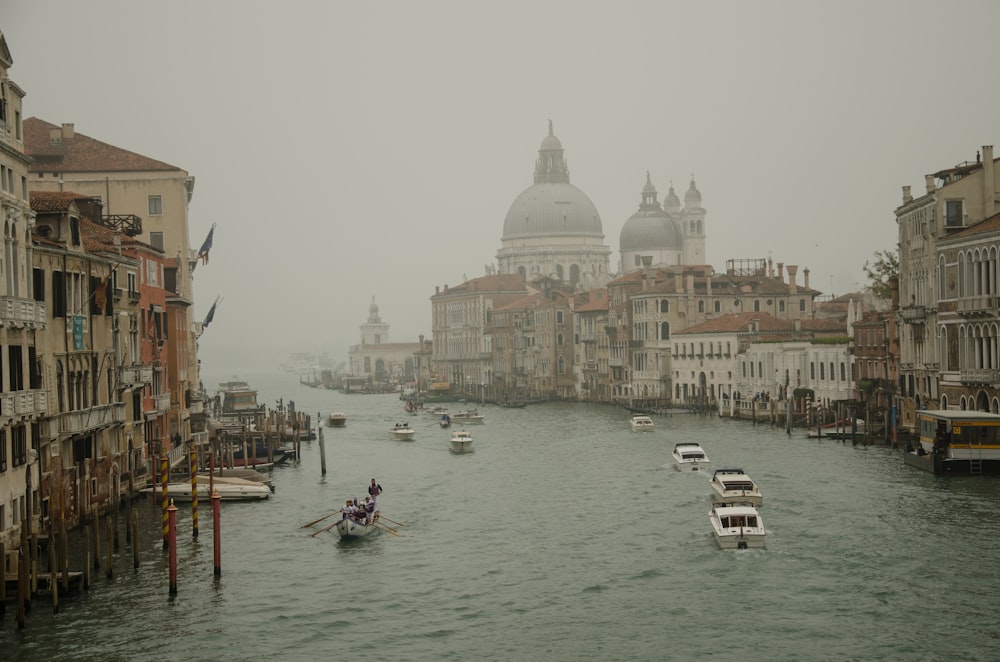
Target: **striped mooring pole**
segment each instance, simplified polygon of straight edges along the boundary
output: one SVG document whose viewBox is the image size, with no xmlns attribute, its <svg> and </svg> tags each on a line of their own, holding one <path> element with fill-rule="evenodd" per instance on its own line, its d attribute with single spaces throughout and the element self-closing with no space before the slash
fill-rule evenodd
<svg viewBox="0 0 1000 662">
<path fill-rule="evenodd" d="M 197 539 L 199 534 L 198 507 L 198 497 L 197 454 L 196 447 L 192 443 L 190 451 L 190 456 L 192 500 L 192 535 L 193 539 Z"/>
</svg>

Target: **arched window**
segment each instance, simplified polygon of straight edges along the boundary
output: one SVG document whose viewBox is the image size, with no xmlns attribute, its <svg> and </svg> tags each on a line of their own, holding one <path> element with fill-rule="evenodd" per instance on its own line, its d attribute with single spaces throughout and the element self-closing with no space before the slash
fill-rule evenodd
<svg viewBox="0 0 1000 662">
<path fill-rule="evenodd" d="M 668 322 L 661 322 L 659 326 L 660 328 L 660 335 L 659 340 L 669 340 L 670 336 L 670 326 Z"/>
<path fill-rule="evenodd" d="M 574 288 L 580 281 L 580 269 L 578 265 L 574 264 L 570 266 L 570 286 Z"/>
<path fill-rule="evenodd" d="M 525 267 L 521 266 L 522 267 L 518 267 L 517 271 L 522 280 L 526 280 L 526 271 Z"/>
<path fill-rule="evenodd" d="M 714 303 L 714 312 L 718 314 L 721 310 L 721 302 L 717 300 Z"/>
<path fill-rule="evenodd" d="M 703 300 L 699 300 L 698 305 L 698 312 L 700 313 L 704 313 L 705 311 L 705 307 L 704 302 Z"/>
<path fill-rule="evenodd" d="M 779 300 L 779 312 L 785 312 L 785 301 L 783 300 Z"/>
<path fill-rule="evenodd" d="M 565 374 L 565 361 L 564 357 L 560 356 L 557 358 L 558 372 L 560 375 Z"/>
<path fill-rule="evenodd" d="M 760 301 L 755 299 L 754 302 L 753 308 L 754 312 L 759 312 L 760 310 Z"/>
<path fill-rule="evenodd" d="M 660 302 L 660 313 L 669 313 L 669 300 L 663 298 Z"/>
</svg>

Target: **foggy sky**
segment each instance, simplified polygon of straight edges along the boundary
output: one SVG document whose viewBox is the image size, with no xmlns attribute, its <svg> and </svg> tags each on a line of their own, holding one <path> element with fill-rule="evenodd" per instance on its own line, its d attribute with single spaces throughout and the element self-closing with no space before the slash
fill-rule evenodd
<svg viewBox="0 0 1000 662">
<path fill-rule="evenodd" d="M 895 210 L 904 184 L 923 194 L 923 175 L 975 158 L 977 148 L 997 141 L 996 25 L 1000 24 L 1000 2 L 857 2 L 430 2 L 385 0 L 377 3 L 291 0 L 272 2 L 174 0 L 169 2 L 7 0 L 0 22 L 14 61 L 10 77 L 25 90 L 24 113 L 56 124 L 72 122 L 79 133 L 181 167 L 197 179 L 190 210 L 191 246 L 197 249 L 213 223 L 217 224 L 209 265 L 197 268 L 195 316 L 201 320 L 217 294 L 224 299 L 199 344 L 204 369 L 215 373 L 275 367 L 294 351 L 324 351 L 343 361 L 374 296 L 393 342 L 415 342 L 418 334 L 431 335 L 429 298 L 436 287 L 479 276 L 495 259 L 508 206 L 531 183 L 537 151 L 550 118 L 566 152 L 572 182 L 595 202 L 617 272 L 620 227 L 637 210 L 648 170 L 662 200 L 672 182 L 681 199 L 693 173 L 706 207 L 707 260 L 720 272 L 730 258 L 773 258 L 811 271 L 811 287 L 838 295 L 866 286 L 862 265 L 877 251 L 896 248 Z"/>
</svg>

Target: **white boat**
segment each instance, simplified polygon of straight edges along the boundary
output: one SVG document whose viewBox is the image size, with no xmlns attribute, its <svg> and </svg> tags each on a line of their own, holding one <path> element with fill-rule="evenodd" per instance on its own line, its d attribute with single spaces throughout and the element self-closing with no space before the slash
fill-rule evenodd
<svg viewBox="0 0 1000 662">
<path fill-rule="evenodd" d="M 716 494 L 712 497 L 715 503 L 722 503 L 730 505 L 749 505 L 755 507 L 762 506 L 763 497 L 756 483 L 740 468 L 720 468 L 713 473 L 710 483 Z"/>
<path fill-rule="evenodd" d="M 413 440 L 416 431 L 407 423 L 397 424 L 390 430 L 390 435 L 393 439 L 400 440 Z"/>
<path fill-rule="evenodd" d="M 435 416 L 440 416 L 447 415 L 448 410 L 446 407 L 437 406 L 424 410 L 429 414 Z"/>
<path fill-rule="evenodd" d="M 345 518 L 337 522 L 334 528 L 342 539 L 349 539 L 360 538 L 368 535 L 373 532 L 377 531 L 379 527 L 375 523 L 369 524 L 362 523 L 349 518 Z"/>
<path fill-rule="evenodd" d="M 710 461 L 705 452 L 698 443 L 679 443 L 674 446 L 673 457 L 675 464 L 675 468 L 682 471 L 695 471 L 706 469 Z"/>
<path fill-rule="evenodd" d="M 451 420 L 455 422 L 472 423 L 483 423 L 485 417 L 476 409 L 461 411 L 451 415 Z"/>
<path fill-rule="evenodd" d="M 473 440 L 471 433 L 465 430 L 457 430 L 453 432 L 450 440 L 452 452 L 459 453 L 471 452 L 473 450 L 472 446 Z"/>
<path fill-rule="evenodd" d="M 646 415 L 633 415 L 630 420 L 630 424 L 631 430 L 639 432 L 644 431 L 653 431 L 655 426 L 651 417 Z"/>
<path fill-rule="evenodd" d="M 451 423 L 451 419 L 447 414 L 443 414 L 439 420 L 439 424 L 441 428 L 446 428 L 450 427 Z"/>
<path fill-rule="evenodd" d="M 219 493 L 221 501 L 252 501 L 266 499 L 270 496 L 271 492 L 270 488 L 257 482 L 235 478 L 216 479 L 214 481 L 214 489 Z M 192 487 L 190 482 L 167 483 L 167 498 L 175 501 L 188 502 L 192 500 Z M 199 502 L 210 503 L 209 481 L 207 478 L 198 480 L 197 491 Z M 154 487 L 148 487 L 139 491 L 146 493 L 153 493 Z M 159 486 L 156 490 L 158 498 L 162 493 Z"/>
<path fill-rule="evenodd" d="M 723 549 L 742 549 L 763 548 L 765 544 L 765 531 L 762 519 L 756 508 L 749 506 L 743 506 L 720 504 L 715 504 L 708 515 L 719 547 Z"/>
<path fill-rule="evenodd" d="M 346 424 L 346 414 L 341 412 L 336 412 L 328 414 L 327 425 L 331 427 L 344 427 Z"/>
</svg>

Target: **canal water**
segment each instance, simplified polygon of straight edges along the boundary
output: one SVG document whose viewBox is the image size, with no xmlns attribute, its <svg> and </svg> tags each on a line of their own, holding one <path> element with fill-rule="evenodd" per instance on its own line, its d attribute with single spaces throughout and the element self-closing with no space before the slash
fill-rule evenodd
<svg viewBox="0 0 1000 662">
<path fill-rule="evenodd" d="M 426 412 L 408 418 L 417 430 L 414 442 L 392 441 L 387 431 L 407 418 L 398 395 L 350 396 L 300 385 L 295 374 L 243 375 L 271 408 L 280 397 L 308 413 L 347 412 L 347 427 L 324 430 L 328 472 L 321 476 L 319 441 L 303 442 L 302 462 L 273 469 L 274 497 L 262 503 L 222 504 L 222 578 L 214 582 L 211 519 L 207 508 L 201 512 L 201 538 L 192 541 L 189 508 L 179 506 L 179 593 L 168 596 L 167 559 L 159 537 L 159 512 L 149 499 L 141 501 L 140 569 L 132 570 L 131 552 L 123 546 L 111 580 L 99 569 L 89 592 L 64 600 L 57 615 L 40 596 L 19 633 L 10 606 L 0 626 L 0 648 L 4 660 L 298 660 L 363 658 L 369 660 L 996 660 L 1000 649 L 997 596 L 1000 585 L 1000 478 L 941 478 L 905 467 L 898 451 L 806 436 L 748 422 L 685 414 L 656 418 L 655 432 L 632 433 L 624 408 L 556 402 L 514 409 L 484 406 L 485 424 L 466 427 L 474 433 L 474 453 L 450 454 L 447 432 Z M 741 467 L 757 480 L 765 497 L 766 550 L 721 551 L 710 534 L 708 474 L 675 472 L 669 457 L 675 442 L 701 442 L 715 467 Z M 384 488 L 380 510 L 397 523 L 398 535 L 383 533 L 349 544 L 302 525 L 336 509 L 347 497 L 363 497 L 373 476 Z"/>
</svg>

